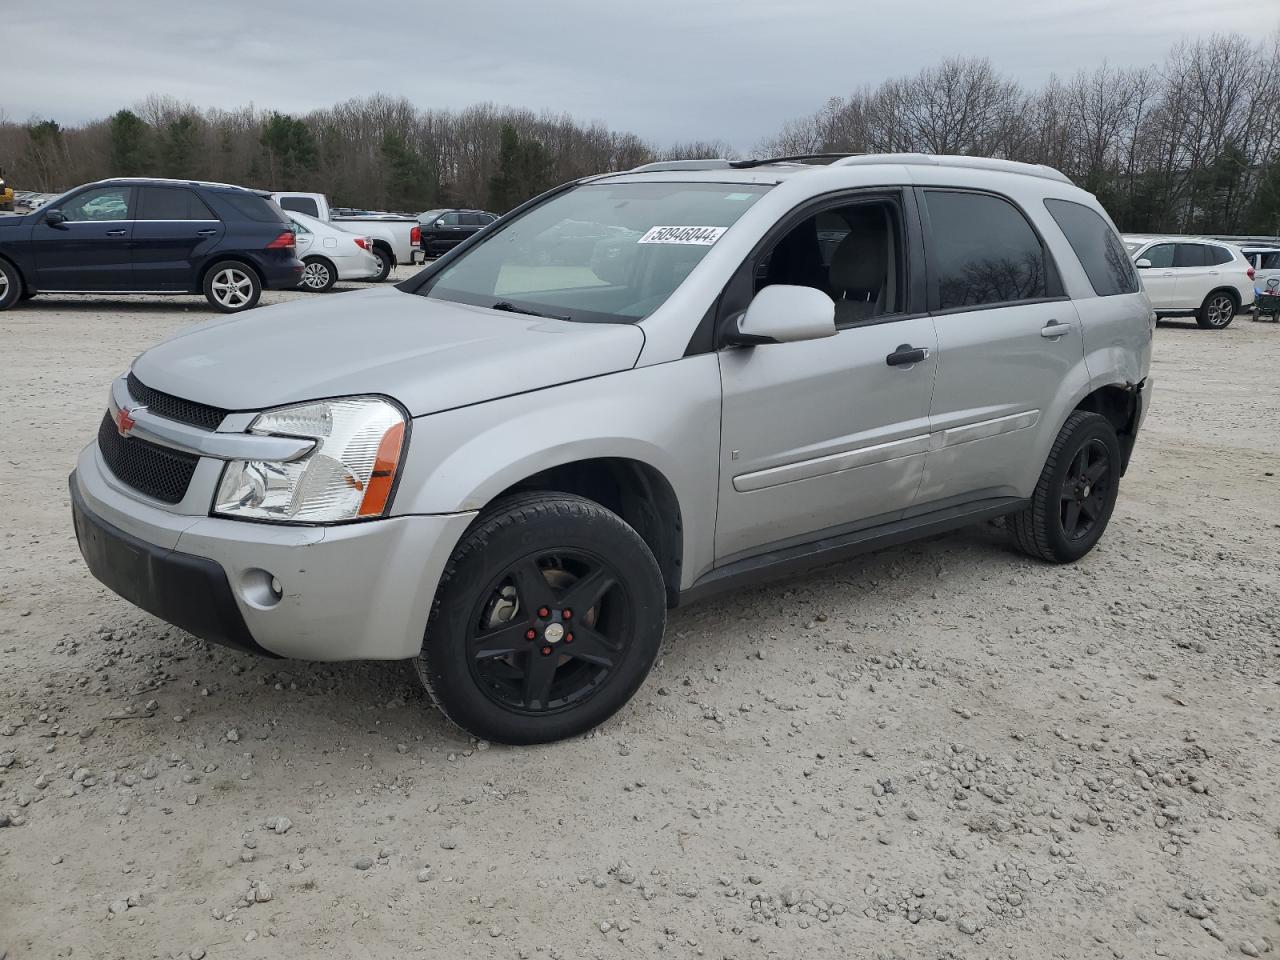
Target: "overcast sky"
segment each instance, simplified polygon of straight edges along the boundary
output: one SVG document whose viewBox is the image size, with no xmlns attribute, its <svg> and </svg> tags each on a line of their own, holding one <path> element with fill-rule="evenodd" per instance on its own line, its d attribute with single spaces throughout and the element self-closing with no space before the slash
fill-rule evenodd
<svg viewBox="0 0 1280 960">
<path fill-rule="evenodd" d="M 1122 66 L 1157 63 L 1177 40 L 1233 30 L 1261 38 L 1280 21 L 1263 13 L 1274 0 L 957 0 L 854 2 L 821 0 L 256 0 L 4 0 L 0 5 L 0 111 L 13 120 L 50 116 L 67 125 L 106 115 L 154 91 L 207 107 L 254 106 L 297 113 L 375 92 L 404 95 L 420 107 L 457 108 L 481 101 L 568 112 L 581 121 L 597 120 L 657 142 L 720 139 L 745 150 L 795 116 L 811 112 L 830 96 L 917 70 L 952 55 L 989 56 L 996 69 L 1028 86 L 1106 62 Z"/>
</svg>

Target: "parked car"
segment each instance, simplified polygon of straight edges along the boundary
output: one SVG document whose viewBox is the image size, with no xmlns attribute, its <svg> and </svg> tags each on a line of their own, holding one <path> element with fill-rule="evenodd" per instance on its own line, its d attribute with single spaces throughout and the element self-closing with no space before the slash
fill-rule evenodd
<svg viewBox="0 0 1280 960">
<path fill-rule="evenodd" d="M 1254 282 L 1255 290 L 1265 288 L 1268 281 L 1274 278 L 1280 278 L 1280 247 L 1268 246 L 1242 246 L 1241 251 L 1246 260 L 1254 268 Z"/>
<path fill-rule="evenodd" d="M 297 254 L 305 265 L 299 287 L 314 292 L 327 292 L 337 280 L 362 280 L 375 278 L 382 270 L 382 263 L 373 253 L 372 238 L 355 235 L 332 224 L 290 210 L 286 214 L 295 226 Z"/>
<path fill-rule="evenodd" d="M 295 254 L 295 240 L 291 222 L 268 195 L 236 186 L 192 181 L 120 177 L 80 186 L 26 215 L 0 218 L 0 310 L 43 292 L 203 294 L 216 309 L 230 313 L 255 307 L 263 289 L 296 288 L 304 268 Z"/>
<path fill-rule="evenodd" d="M 1139 237 L 1125 236 L 1125 245 L 1141 272 L 1144 287 L 1158 316 L 1194 316 L 1203 329 L 1224 330 L 1239 312 L 1254 302 L 1254 270 L 1237 247 L 1227 243 L 1187 237 Z"/>
<path fill-rule="evenodd" d="M 480 210 L 455 209 L 429 211 L 418 218 L 421 224 L 420 243 L 425 259 L 431 259 L 439 256 L 461 243 L 497 220 L 499 215 Z"/>
<path fill-rule="evenodd" d="M 149 349 L 113 385 L 97 440 L 83 451 L 70 481 L 75 529 L 89 570 L 122 597 L 201 638 L 269 655 L 317 660 L 412 658 L 433 701 L 458 724 L 483 739 L 529 744 L 581 734 L 618 710 L 642 684 L 660 648 L 666 608 L 728 588 L 1002 516 L 1017 546 L 1037 560 L 1066 564 L 1087 555 L 1103 535 L 1149 401 L 1153 310 L 1114 228 L 1095 198 L 1046 167 L 975 158 L 904 155 L 850 157 L 822 166 L 776 161 L 662 163 L 569 184 L 522 206 L 462 250 L 397 286 L 279 305 L 235 324 L 207 325 Z M 611 283 L 592 278 L 590 264 L 530 263 L 527 241 L 566 221 L 599 223 L 635 234 Z M 846 234 L 826 261 L 820 232 Z"/>
<path fill-rule="evenodd" d="M 319 220 L 333 223 L 336 227 L 356 234 L 369 236 L 373 244 L 373 252 L 380 262 L 380 272 L 370 280 L 383 282 L 396 264 L 415 264 L 419 241 L 419 226 L 414 218 L 380 214 L 371 214 L 356 216 L 340 216 L 331 210 L 325 195 L 313 193 L 276 193 L 271 196 L 283 209 L 302 213 Z"/>
</svg>

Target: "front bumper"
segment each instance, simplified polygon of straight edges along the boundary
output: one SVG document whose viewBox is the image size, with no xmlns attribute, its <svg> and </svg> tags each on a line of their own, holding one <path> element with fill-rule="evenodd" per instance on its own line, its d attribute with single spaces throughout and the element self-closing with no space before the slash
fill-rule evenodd
<svg viewBox="0 0 1280 960">
<path fill-rule="evenodd" d="M 70 481 L 78 540 L 89 570 L 114 592 L 145 610 L 208 641 L 277 656 L 322 661 L 407 658 L 418 654 L 436 587 L 456 543 L 476 514 L 401 516 L 344 525 L 306 526 L 258 523 L 173 512 L 162 505 L 125 491 L 106 469 L 94 443 L 83 451 Z M 283 591 L 277 600 L 263 585 L 273 576 Z"/>
</svg>

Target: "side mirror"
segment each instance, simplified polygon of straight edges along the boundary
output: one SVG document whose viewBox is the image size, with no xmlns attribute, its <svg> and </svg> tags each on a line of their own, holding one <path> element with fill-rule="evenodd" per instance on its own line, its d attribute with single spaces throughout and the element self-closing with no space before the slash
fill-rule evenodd
<svg viewBox="0 0 1280 960">
<path fill-rule="evenodd" d="M 445 226 L 445 222 L 442 218 L 435 221 L 434 226 L 438 228 Z"/>
<path fill-rule="evenodd" d="M 745 312 L 738 317 L 735 330 L 731 331 L 728 337 L 729 342 L 742 345 L 804 341 L 833 336 L 837 332 L 834 319 L 835 307 L 833 300 L 824 292 L 809 287 L 779 284 L 766 287 L 755 296 Z"/>
<path fill-rule="evenodd" d="M 45 213 L 45 222 L 50 226 L 59 226 L 67 222 L 68 217 L 59 209 L 51 209 Z"/>
<path fill-rule="evenodd" d="M 1146 258 L 1141 258 L 1136 261 L 1135 266 L 1139 269 L 1146 269 L 1151 268 L 1152 264 L 1150 260 Z"/>
</svg>

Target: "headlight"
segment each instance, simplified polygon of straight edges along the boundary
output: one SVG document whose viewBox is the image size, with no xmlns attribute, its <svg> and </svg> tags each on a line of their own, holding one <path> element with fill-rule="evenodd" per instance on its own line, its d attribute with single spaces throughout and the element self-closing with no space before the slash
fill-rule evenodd
<svg viewBox="0 0 1280 960">
<path fill-rule="evenodd" d="M 264 412 L 253 421 L 248 432 L 260 435 L 283 435 L 315 439 L 315 447 L 301 459 L 289 462 L 239 460 L 227 462 L 215 499 L 214 514 L 238 518 L 292 522 L 328 523 L 384 516 L 388 507 L 403 448 L 406 422 L 400 408 L 388 401 L 370 396 L 311 402 Z"/>
</svg>

